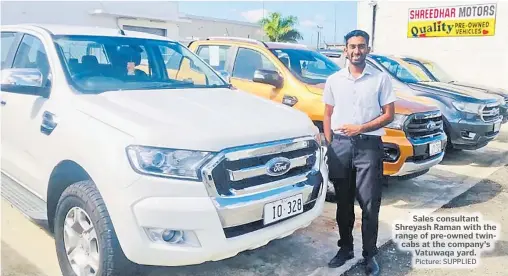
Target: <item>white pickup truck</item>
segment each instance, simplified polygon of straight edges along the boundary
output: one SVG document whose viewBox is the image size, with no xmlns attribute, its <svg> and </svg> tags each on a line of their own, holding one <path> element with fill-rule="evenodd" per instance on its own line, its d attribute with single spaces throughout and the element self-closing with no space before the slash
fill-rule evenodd
<svg viewBox="0 0 508 276">
<path fill-rule="evenodd" d="M 322 144 L 318 130 L 305 113 L 235 89 L 206 63 L 181 44 L 162 37 L 141 33 L 110 29 L 49 25 L 2 26 L 1 106 L 2 180 L 2 196 L 34 220 L 46 220 L 55 238 L 56 250 L 63 275 L 130 275 L 139 265 L 178 266 L 220 260 L 265 245 L 271 240 L 284 237 L 309 224 L 322 213 L 327 184 L 326 147 Z"/>
</svg>

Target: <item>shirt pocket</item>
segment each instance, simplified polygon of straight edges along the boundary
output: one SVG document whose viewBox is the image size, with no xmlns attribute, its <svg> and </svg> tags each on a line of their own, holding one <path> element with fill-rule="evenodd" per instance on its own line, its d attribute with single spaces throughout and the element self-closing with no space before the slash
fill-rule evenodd
<svg viewBox="0 0 508 276">
<path fill-rule="evenodd" d="M 359 106 L 364 110 L 361 110 L 370 113 L 376 113 L 376 114 L 381 111 L 381 106 L 380 108 L 378 94 L 374 89 L 369 89 L 371 90 L 362 91 L 364 92 L 360 93 L 358 98 L 359 102 Z"/>
</svg>

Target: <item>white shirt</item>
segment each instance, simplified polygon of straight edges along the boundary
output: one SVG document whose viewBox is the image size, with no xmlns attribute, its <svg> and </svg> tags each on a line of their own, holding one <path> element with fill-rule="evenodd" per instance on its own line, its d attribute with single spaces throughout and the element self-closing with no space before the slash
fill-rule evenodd
<svg viewBox="0 0 508 276">
<path fill-rule="evenodd" d="M 323 102 L 334 107 L 331 119 L 331 126 L 332 130 L 340 127 L 346 124 L 351 124 L 360 125 L 371 121 L 378 117 L 382 114 L 382 106 L 396 101 L 397 99 L 392 87 L 391 79 L 387 74 L 376 69 L 367 64 L 361 75 L 356 79 L 350 74 L 348 66 L 328 77 L 325 86 L 323 94 Z M 363 134 L 382 136 L 386 134 L 384 128 L 364 133 Z M 340 134 L 337 130 L 333 132 Z"/>
</svg>

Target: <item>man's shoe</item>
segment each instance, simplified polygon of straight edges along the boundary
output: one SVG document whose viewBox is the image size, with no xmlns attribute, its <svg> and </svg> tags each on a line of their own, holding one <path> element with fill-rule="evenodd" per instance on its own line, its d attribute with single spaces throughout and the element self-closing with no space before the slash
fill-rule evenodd
<svg viewBox="0 0 508 276">
<path fill-rule="evenodd" d="M 345 264 L 346 261 L 351 259 L 354 258 L 354 254 L 353 250 L 349 250 L 347 249 L 341 248 L 336 255 L 328 264 L 329 267 L 332 268 L 336 268 L 341 266 Z"/>
<path fill-rule="evenodd" d="M 379 276 L 380 274 L 380 268 L 375 258 L 376 257 L 373 257 L 366 260 L 365 261 L 365 266 L 366 264 L 365 271 L 368 276 Z"/>
</svg>

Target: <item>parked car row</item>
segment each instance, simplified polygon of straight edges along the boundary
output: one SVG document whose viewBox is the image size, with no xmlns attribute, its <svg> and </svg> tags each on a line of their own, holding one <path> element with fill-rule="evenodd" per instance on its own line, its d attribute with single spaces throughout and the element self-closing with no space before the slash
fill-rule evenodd
<svg viewBox="0 0 508 276">
<path fill-rule="evenodd" d="M 390 55 L 370 54 L 367 61 L 370 65 L 390 75 L 395 87 L 404 94 L 426 99 L 430 103 L 438 106 L 443 115 L 444 129 L 448 137 L 448 149 L 465 149 L 474 150 L 484 147 L 498 135 L 501 125 L 508 122 L 508 91 L 472 84 L 459 82 L 453 79 L 434 62 L 416 57 L 403 57 Z M 323 54 L 334 58 L 340 55 L 341 51 L 322 50 Z"/>
<path fill-rule="evenodd" d="M 2 194 L 27 215 L 38 220 L 48 220 L 49 229 L 54 232 L 57 254 L 63 275 L 130 275 L 136 273 L 137 265 L 181 266 L 224 259 L 291 234 L 299 228 L 307 226 L 322 212 L 326 195 L 330 188 L 326 159 L 327 149 L 322 137 L 324 105 L 321 99 L 325 80 L 340 69 L 333 61 L 317 51 L 296 44 L 270 43 L 238 38 L 211 38 L 192 42 L 186 46 L 165 37 L 124 30 L 70 26 L 28 24 L 2 27 L 1 105 L 2 115 Z M 373 55 L 369 59 L 370 65 L 393 76 L 398 97 L 395 120 L 386 127 L 384 170 L 386 176 L 412 178 L 426 172 L 442 160 L 447 147 L 472 149 L 484 146 L 498 135 L 501 121 L 500 106 L 506 104 L 499 97 L 479 91 L 457 91 L 449 87 L 422 81 L 399 59 Z"/>
<path fill-rule="evenodd" d="M 397 96 L 395 121 L 386 127 L 386 135 L 382 137 L 385 151 L 384 168 L 384 176 L 391 177 L 413 178 L 428 172 L 431 167 L 440 163 L 447 149 L 467 149 L 472 150 L 484 147 L 499 134 L 501 123 L 507 121 L 505 98 L 498 96 L 504 92 L 493 94 L 448 83 L 429 82 L 430 77 L 418 76 L 405 60 L 394 57 L 373 54 L 369 56 L 368 63 L 375 68 L 392 76 Z M 296 108 L 307 114 L 322 131 L 324 110 L 324 105 L 321 100 L 324 84 L 329 76 L 341 69 L 338 61 L 341 57 L 341 51 L 316 51 L 299 44 L 262 42 L 249 39 L 226 37 L 215 37 L 191 42 L 189 48 L 210 64 L 238 89 Z M 333 188 L 330 183 L 329 192 L 333 195 Z"/>
</svg>

